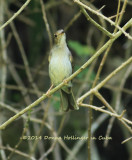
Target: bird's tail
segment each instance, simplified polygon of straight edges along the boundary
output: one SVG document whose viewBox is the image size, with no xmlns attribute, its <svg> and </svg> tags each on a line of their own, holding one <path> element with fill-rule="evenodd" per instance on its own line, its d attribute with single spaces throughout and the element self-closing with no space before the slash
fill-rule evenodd
<svg viewBox="0 0 132 160">
<path fill-rule="evenodd" d="M 67 92 L 61 89 L 60 92 L 61 106 L 62 111 L 66 111 L 65 112 L 69 110 L 69 109 L 74 110 L 78 110 L 79 108 L 76 103 L 73 93 L 71 89 L 69 90 L 71 91 Z"/>
</svg>

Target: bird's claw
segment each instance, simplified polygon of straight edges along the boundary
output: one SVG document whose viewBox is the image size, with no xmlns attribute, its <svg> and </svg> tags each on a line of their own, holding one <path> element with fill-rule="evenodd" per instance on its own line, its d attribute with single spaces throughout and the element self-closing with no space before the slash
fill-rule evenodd
<svg viewBox="0 0 132 160">
<path fill-rule="evenodd" d="M 68 83 L 68 81 L 64 79 L 63 82 L 66 86 Z"/>
<path fill-rule="evenodd" d="M 45 93 L 48 98 L 52 97 L 50 96 L 52 95 L 49 95 L 50 90 L 49 90 Z"/>
<path fill-rule="evenodd" d="M 51 97 L 51 95 L 49 95 L 50 92 L 53 87 L 53 85 L 51 85 L 51 86 L 46 93 L 47 98 L 48 97 Z"/>
</svg>

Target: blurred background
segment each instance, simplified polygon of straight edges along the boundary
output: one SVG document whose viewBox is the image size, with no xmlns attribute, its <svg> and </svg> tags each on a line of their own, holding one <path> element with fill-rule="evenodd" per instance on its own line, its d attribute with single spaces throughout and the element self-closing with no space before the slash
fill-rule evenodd
<svg viewBox="0 0 132 160">
<path fill-rule="evenodd" d="M 32 0 L 24 10 L 6 27 L 0 31 L 0 124 L 1 124 L 36 100 L 50 88 L 50 81 L 48 71 L 48 57 L 50 50 L 53 45 L 53 34 L 59 29 L 65 29 L 67 38 L 67 44 L 73 55 L 73 72 L 79 68 L 105 44 L 110 39 L 95 26 L 80 12 L 80 8 L 77 4 L 70 0 Z M 64 114 L 60 110 L 60 105 L 59 92 L 57 92 L 45 100 L 9 125 L 6 129 L 0 132 L 0 160 L 26 160 L 30 159 L 43 160 L 74 160 L 87 159 L 88 155 L 87 148 L 87 140 L 63 140 L 64 136 L 83 137 L 88 137 L 88 108 L 81 108 L 77 111 L 70 111 Z M 131 136 L 129 132 L 118 120 L 113 118 L 106 114 L 97 111 L 93 111 L 92 128 L 92 136 L 97 139 L 92 140 L 91 149 L 91 154 L 92 160 L 132 160 L 132 140 L 122 145 L 121 142 Z M 129 65 L 115 76 L 105 85 L 100 90 L 101 94 L 114 109 L 116 108 L 117 112 L 121 114 L 122 110 L 126 109 L 125 117 L 132 121 L 132 66 Z M 132 44 L 130 40 L 122 34 L 113 44 L 109 52 L 102 70 L 98 84 L 107 76 L 115 69 L 132 56 Z M 94 61 L 86 69 L 73 79 L 73 90 L 77 99 L 91 88 L 104 54 L 103 54 Z M 120 2 L 120 11 L 124 3 L 124 0 L 84 0 L 81 1 L 96 11 L 100 10 L 101 13 L 115 22 L 118 7 Z M 25 2 L 25 0 L 0 0 L 0 26 L 10 18 L 14 13 L 18 11 Z M 98 23 L 110 32 L 114 33 L 114 27 L 100 17 L 93 14 L 88 11 L 88 14 Z M 127 5 L 120 24 L 121 28 L 132 16 L 132 1 L 127 1 Z M 93 105 L 100 107 L 104 104 L 94 96 Z M 101 136 L 105 137 L 107 132 L 109 132 L 108 137 L 113 138 L 110 140 L 99 140 L 98 137 Z M 61 137 L 62 139 L 58 140 L 48 139 L 44 139 L 45 136 L 52 137 Z M 126 31 L 132 35 L 132 27 Z M 47 32 L 46 25 L 49 25 L 50 32 Z M 89 104 L 89 97 L 84 100 Z M 48 19 L 45 25 L 44 18 Z"/>
</svg>

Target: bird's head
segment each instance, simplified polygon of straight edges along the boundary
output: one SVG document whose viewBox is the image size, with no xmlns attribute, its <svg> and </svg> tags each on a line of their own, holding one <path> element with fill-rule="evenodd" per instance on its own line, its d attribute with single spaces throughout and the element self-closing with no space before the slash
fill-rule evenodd
<svg viewBox="0 0 132 160">
<path fill-rule="evenodd" d="M 61 45 L 65 44 L 66 38 L 66 36 L 63 29 L 58 30 L 54 35 L 54 38 L 55 44 L 59 44 L 57 45 L 61 44 Z"/>
</svg>

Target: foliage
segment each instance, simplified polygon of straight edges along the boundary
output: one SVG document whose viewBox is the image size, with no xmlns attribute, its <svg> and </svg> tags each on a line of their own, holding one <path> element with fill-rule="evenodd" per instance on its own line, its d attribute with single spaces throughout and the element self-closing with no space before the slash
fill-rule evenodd
<svg viewBox="0 0 132 160">
<path fill-rule="evenodd" d="M 85 45 L 83 45 L 76 41 L 69 40 L 68 43 L 69 47 L 74 50 L 77 55 L 80 56 L 88 56 L 92 55 L 95 51 L 93 48 L 93 47 Z"/>
</svg>

